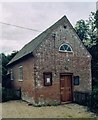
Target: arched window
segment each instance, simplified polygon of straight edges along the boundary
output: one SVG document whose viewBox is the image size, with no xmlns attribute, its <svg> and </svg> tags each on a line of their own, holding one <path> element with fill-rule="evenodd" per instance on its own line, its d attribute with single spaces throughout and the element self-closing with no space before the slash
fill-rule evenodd
<svg viewBox="0 0 98 120">
<path fill-rule="evenodd" d="M 73 51 L 70 45 L 66 44 L 62 44 L 59 48 L 59 51 L 62 52 L 73 52 Z"/>
</svg>

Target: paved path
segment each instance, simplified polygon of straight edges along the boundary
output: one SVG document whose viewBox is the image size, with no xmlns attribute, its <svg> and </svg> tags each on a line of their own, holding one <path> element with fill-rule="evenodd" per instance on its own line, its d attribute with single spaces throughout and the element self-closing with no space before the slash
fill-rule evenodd
<svg viewBox="0 0 98 120">
<path fill-rule="evenodd" d="M 20 100 L 18 101 L 11 101 L 3 103 L 2 104 L 2 114 L 3 118 L 88 118 L 95 117 L 94 113 L 90 112 L 87 111 L 87 107 L 82 106 L 75 104 L 68 104 L 56 106 L 39 107 L 28 106 L 28 104 L 27 103 Z"/>
</svg>

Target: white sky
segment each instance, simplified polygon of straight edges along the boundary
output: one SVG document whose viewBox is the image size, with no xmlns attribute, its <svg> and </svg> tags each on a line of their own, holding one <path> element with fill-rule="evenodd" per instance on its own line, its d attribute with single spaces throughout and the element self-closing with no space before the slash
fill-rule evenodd
<svg viewBox="0 0 98 120">
<path fill-rule="evenodd" d="M 94 12 L 95 12 L 96 8 L 96 1 L 94 2 L 45 2 L 47 3 L 43 2 L 17 2 L 19 3 L 13 2 L 4 2 L 1 4 L 0 5 L 0 22 L 3 22 L 17 25 L 34 29 L 42 31 L 49 27 L 57 21 L 63 16 L 66 15 L 68 19 L 69 19 L 73 26 L 75 25 L 76 21 L 81 20 L 79 19 L 84 19 L 84 20 L 88 19 L 89 16 L 91 11 Z M 19 50 L 26 44 L 39 34 L 41 33 L 39 32 L 37 32 L 23 29 L 5 25 L 3 25 L 0 23 L 1 32 L 0 39 L 0 49 L 1 47 L 0 52 L 1 51 L 7 54 L 12 52 L 14 50 Z"/>
</svg>

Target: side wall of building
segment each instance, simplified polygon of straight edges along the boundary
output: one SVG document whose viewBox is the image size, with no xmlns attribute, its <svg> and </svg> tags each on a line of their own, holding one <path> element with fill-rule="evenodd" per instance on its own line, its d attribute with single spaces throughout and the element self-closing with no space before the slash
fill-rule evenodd
<svg viewBox="0 0 98 120">
<path fill-rule="evenodd" d="M 27 101 L 31 103 L 34 103 L 35 95 L 35 89 L 34 84 L 35 86 L 34 77 L 34 61 L 33 57 L 31 57 L 26 60 L 22 60 L 20 61 L 16 64 L 11 66 L 9 69 L 12 69 L 13 79 L 11 82 L 12 82 L 12 86 L 16 89 L 21 89 L 21 95 L 23 96 L 21 96 L 23 100 Z M 18 78 L 19 74 L 19 66 L 22 66 L 23 68 L 23 81 L 19 81 L 19 76 Z"/>
</svg>

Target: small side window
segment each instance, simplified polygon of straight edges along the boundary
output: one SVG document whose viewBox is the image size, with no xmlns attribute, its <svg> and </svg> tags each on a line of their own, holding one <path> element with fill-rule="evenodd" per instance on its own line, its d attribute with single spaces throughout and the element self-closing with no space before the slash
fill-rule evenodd
<svg viewBox="0 0 98 120">
<path fill-rule="evenodd" d="M 21 81 L 23 81 L 23 66 L 19 66 L 18 76 L 18 80 Z"/>
<path fill-rule="evenodd" d="M 44 86 L 51 86 L 52 84 L 52 73 L 48 72 L 47 73 L 43 73 L 44 82 Z"/>
<path fill-rule="evenodd" d="M 12 68 L 10 72 L 11 78 L 12 81 L 13 79 L 13 72 Z"/>
<path fill-rule="evenodd" d="M 80 77 L 78 76 L 74 76 L 74 85 L 79 85 L 80 83 Z"/>
</svg>

